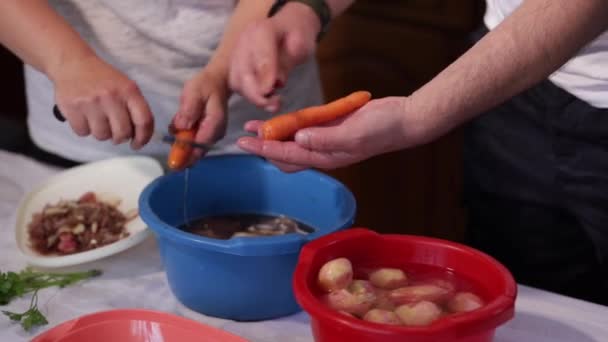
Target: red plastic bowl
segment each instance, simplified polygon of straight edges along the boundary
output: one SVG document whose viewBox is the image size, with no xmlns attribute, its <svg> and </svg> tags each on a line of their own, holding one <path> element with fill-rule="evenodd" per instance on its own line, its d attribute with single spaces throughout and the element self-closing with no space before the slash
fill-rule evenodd
<svg viewBox="0 0 608 342">
<path fill-rule="evenodd" d="M 496 328 L 514 317 L 514 304 L 517 293 L 516 283 L 508 270 L 496 260 L 481 252 L 463 245 L 448 241 L 426 237 L 403 235 L 382 235 L 363 228 L 352 228 L 347 230 L 331 234 L 308 243 L 302 249 L 296 269 L 293 282 L 295 295 L 298 302 L 311 317 L 311 328 L 316 342 L 354 341 L 361 342 L 373 341 L 382 342 L 435 342 L 440 341 L 463 342 L 489 342 L 493 340 Z M 365 321 L 342 314 L 329 308 L 318 299 L 317 274 L 322 265 L 329 260 L 345 256 L 352 262 L 355 269 L 362 264 L 392 265 L 397 262 L 430 265 L 452 270 L 458 276 L 464 277 L 478 285 L 485 294 L 486 305 L 474 311 L 457 315 L 447 316 L 426 327 L 410 327 L 385 325 Z"/>
<path fill-rule="evenodd" d="M 31 342 L 79 342 L 83 341 L 92 342 L 118 341 L 125 342 L 149 342 L 153 341 L 172 342 L 196 342 L 200 341 L 227 342 L 247 342 L 247 340 L 222 330 L 207 326 L 197 322 L 178 316 L 156 311 L 133 309 L 124 309 L 100 312 L 87 315 L 63 323 L 34 338 Z"/>
</svg>

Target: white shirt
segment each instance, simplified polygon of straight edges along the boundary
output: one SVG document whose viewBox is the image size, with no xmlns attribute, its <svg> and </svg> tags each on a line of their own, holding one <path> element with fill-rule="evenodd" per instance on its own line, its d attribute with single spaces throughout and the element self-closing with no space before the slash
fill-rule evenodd
<svg viewBox="0 0 608 342">
<path fill-rule="evenodd" d="M 602 34 L 579 51 L 577 55 L 571 59 L 549 77 L 553 83 L 577 97 L 597 108 L 608 108 L 608 31 Z M 503 19 L 514 11 L 524 0 L 486 0 L 487 8 L 484 20 L 489 29 L 495 28 Z"/>
<path fill-rule="evenodd" d="M 234 9 L 235 1 L 224 0 L 50 0 L 50 4 L 73 26 L 103 60 L 113 65 L 137 83 L 152 110 L 157 132 L 166 132 L 169 123 L 178 109 L 179 99 L 184 83 L 206 64 L 219 43 L 224 28 Z M 29 129 L 33 140 L 41 148 L 69 159 L 82 162 L 91 161 L 123 154 L 143 153 L 159 157 L 166 156 L 169 145 L 153 141 L 137 152 L 132 151 L 128 144 L 114 145 L 109 141 L 101 142 L 92 137 L 82 138 L 74 133 L 67 122 L 61 123 L 53 117 L 54 93 L 52 84 L 45 75 L 26 65 L 25 72 Z M 291 73 L 289 80 L 282 91 L 283 112 L 321 103 L 321 89 L 316 62 L 312 59 Z M 258 109 L 236 94 L 229 100 L 227 135 L 217 145 L 219 153 L 234 153 L 243 152 L 233 144 L 239 136 L 244 135 L 243 125 L 249 119 L 268 119 L 270 114 Z"/>
</svg>

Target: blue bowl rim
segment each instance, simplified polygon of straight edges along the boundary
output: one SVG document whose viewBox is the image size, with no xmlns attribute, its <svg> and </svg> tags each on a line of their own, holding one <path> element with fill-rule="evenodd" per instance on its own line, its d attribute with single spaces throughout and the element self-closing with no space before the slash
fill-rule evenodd
<svg viewBox="0 0 608 342">
<path fill-rule="evenodd" d="M 153 190 L 168 178 L 185 171 L 171 172 L 156 178 L 145 187 L 139 198 L 139 215 L 152 231 L 162 238 L 166 238 L 178 244 L 184 244 L 192 247 L 203 248 L 207 250 L 221 252 L 228 254 L 247 256 L 264 256 L 297 253 L 305 243 L 325 235 L 350 227 L 354 222 L 357 209 L 356 199 L 348 187 L 333 177 L 313 169 L 309 169 L 297 172 L 310 174 L 320 177 L 344 189 L 348 200 L 353 204 L 347 220 L 337 227 L 320 229 L 308 235 L 294 234 L 266 237 L 238 237 L 225 240 L 209 238 L 181 230 L 161 220 L 152 210 L 149 203 L 149 199 Z M 203 163 L 212 162 L 223 159 L 241 159 L 250 160 L 263 168 L 272 169 L 272 172 L 283 172 L 260 156 L 242 154 L 225 154 L 221 155 L 206 156 L 191 167 L 195 168 Z"/>
</svg>

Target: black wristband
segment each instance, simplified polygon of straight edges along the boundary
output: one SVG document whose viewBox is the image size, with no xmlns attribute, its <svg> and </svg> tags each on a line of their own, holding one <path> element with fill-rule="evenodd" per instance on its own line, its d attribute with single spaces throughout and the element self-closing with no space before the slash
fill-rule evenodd
<svg viewBox="0 0 608 342">
<path fill-rule="evenodd" d="M 269 9 L 268 17 L 272 17 L 284 6 L 289 2 L 299 2 L 303 4 L 307 5 L 315 12 L 319 19 L 321 24 L 321 29 L 317 37 L 317 40 L 320 40 L 327 31 L 329 24 L 331 20 L 331 13 L 330 9 L 325 0 L 276 0 L 272 7 Z"/>
</svg>

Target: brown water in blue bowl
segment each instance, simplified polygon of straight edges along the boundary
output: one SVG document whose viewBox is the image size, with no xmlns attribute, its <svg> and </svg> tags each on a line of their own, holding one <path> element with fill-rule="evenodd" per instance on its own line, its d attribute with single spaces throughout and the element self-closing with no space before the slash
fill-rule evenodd
<svg viewBox="0 0 608 342">
<path fill-rule="evenodd" d="M 232 214 L 212 216 L 208 216 L 192 220 L 180 227 L 181 229 L 190 233 L 210 238 L 223 239 L 229 239 L 233 237 L 251 237 L 272 236 L 288 234 L 308 234 L 314 231 L 314 228 L 286 216 L 277 216 L 247 213 Z"/>
</svg>

